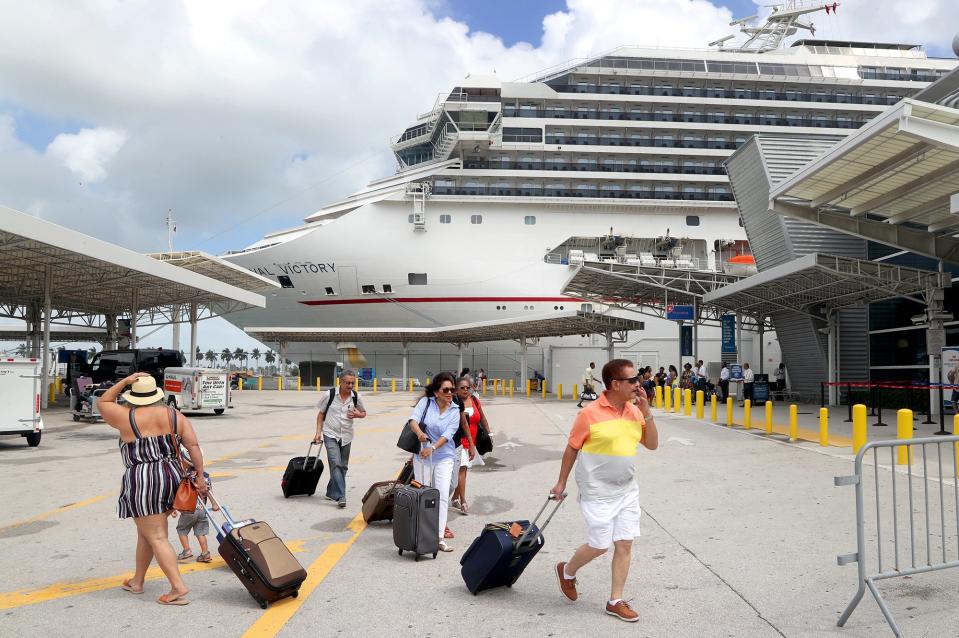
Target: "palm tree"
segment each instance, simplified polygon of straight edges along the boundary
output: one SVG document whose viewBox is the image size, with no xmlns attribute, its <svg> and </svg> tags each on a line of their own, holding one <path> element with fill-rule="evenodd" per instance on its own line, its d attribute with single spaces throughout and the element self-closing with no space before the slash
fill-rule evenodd
<svg viewBox="0 0 959 638">
<path fill-rule="evenodd" d="M 233 352 L 228 348 L 224 348 L 220 354 L 220 359 L 224 366 L 231 370 L 230 362 L 233 358 Z"/>
<path fill-rule="evenodd" d="M 251 352 L 251 356 L 254 360 L 256 364 L 256 367 L 259 368 L 259 364 L 258 363 L 261 356 L 261 352 L 258 348 L 254 348 Z"/>
<path fill-rule="evenodd" d="M 267 350 L 265 354 L 265 361 L 267 365 L 272 367 L 272 364 L 277 360 L 274 354 L 271 350 Z"/>
<path fill-rule="evenodd" d="M 243 349 L 238 347 L 235 350 L 233 354 L 234 358 L 245 367 L 245 365 L 248 355 Z"/>
<path fill-rule="evenodd" d="M 16 356 L 22 358 L 26 356 L 27 351 L 27 347 L 25 343 L 21 343 L 16 347 L 15 352 Z"/>
<path fill-rule="evenodd" d="M 205 357 L 212 367 L 215 367 L 217 362 L 217 353 L 211 349 L 206 352 Z"/>
<path fill-rule="evenodd" d="M 195 356 L 195 361 L 198 363 L 202 362 L 204 358 L 204 355 L 202 349 L 198 346 L 196 347 Z"/>
</svg>

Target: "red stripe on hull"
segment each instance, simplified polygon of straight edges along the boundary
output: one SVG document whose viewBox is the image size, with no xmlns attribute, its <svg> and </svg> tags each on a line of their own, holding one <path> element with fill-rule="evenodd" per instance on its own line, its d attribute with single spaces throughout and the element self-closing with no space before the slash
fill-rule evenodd
<svg viewBox="0 0 959 638">
<path fill-rule="evenodd" d="M 393 297 L 387 298 L 375 297 L 373 298 L 317 300 L 300 301 L 301 304 L 313 306 L 368 304 L 376 304 L 396 302 L 407 303 L 454 303 L 487 302 L 582 302 L 582 299 L 570 297 L 437 297 L 433 298 L 427 297 Z"/>
</svg>

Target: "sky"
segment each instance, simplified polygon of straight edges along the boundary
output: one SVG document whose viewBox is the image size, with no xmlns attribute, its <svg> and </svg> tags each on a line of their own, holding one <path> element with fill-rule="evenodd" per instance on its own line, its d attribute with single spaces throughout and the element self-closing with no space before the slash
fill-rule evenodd
<svg viewBox="0 0 959 638">
<path fill-rule="evenodd" d="M 178 223 L 174 248 L 219 253 L 248 246 L 265 233 L 297 225 L 325 204 L 361 189 L 369 180 L 391 174 L 396 167 L 387 143 L 468 73 L 495 73 L 508 81 L 574 58 L 596 55 L 622 44 L 698 47 L 731 32 L 728 21 L 765 10 L 748 0 L 287 0 L 77 0 L 67 3 L 29 3 L 1 0 L 0 42 L 0 203 L 135 250 L 153 251 L 166 249 L 165 215 L 169 209 Z M 932 54 L 952 57 L 949 44 L 959 27 L 959 3 L 954 0 L 846 0 L 836 16 L 816 16 L 817 37 L 921 43 Z M 205 349 L 257 345 L 223 320 L 201 322 L 200 345 Z M 146 338 L 146 345 L 169 345 L 169 329 Z"/>
</svg>

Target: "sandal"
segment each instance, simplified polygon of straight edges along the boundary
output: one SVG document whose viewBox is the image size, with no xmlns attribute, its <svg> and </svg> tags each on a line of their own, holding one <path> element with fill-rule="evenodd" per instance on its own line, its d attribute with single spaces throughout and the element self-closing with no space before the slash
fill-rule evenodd
<svg viewBox="0 0 959 638">
<path fill-rule="evenodd" d="M 446 527 L 444 531 L 444 538 L 450 539 L 455 538 L 455 536 L 451 530 L 447 527 Z"/>
<path fill-rule="evenodd" d="M 181 553 L 177 555 L 177 561 L 183 561 L 193 557 L 192 551 L 189 549 L 184 549 Z"/>
<path fill-rule="evenodd" d="M 189 604 L 189 600 L 182 597 L 171 598 L 169 595 L 165 594 L 159 597 L 157 601 L 160 604 L 165 605 L 180 606 L 184 606 Z"/>
<path fill-rule="evenodd" d="M 465 516 L 469 514 L 467 502 L 465 500 L 461 502 L 460 507 L 460 514 Z"/>
<path fill-rule="evenodd" d="M 204 563 L 211 563 L 212 561 L 211 553 L 208 551 L 200 554 L 197 558 L 197 562 Z"/>
<path fill-rule="evenodd" d="M 444 541 L 439 541 L 438 546 L 439 551 L 444 552 L 452 552 L 454 548 L 450 545 L 449 545 Z"/>
<path fill-rule="evenodd" d="M 450 504 L 454 509 L 460 509 L 461 507 L 461 502 L 459 498 L 453 498 Z"/>
<path fill-rule="evenodd" d="M 132 579 L 127 579 L 122 581 L 121 588 L 126 591 L 132 594 L 137 595 L 143 594 L 144 590 L 142 586 L 140 590 L 135 590 L 130 583 Z"/>
</svg>

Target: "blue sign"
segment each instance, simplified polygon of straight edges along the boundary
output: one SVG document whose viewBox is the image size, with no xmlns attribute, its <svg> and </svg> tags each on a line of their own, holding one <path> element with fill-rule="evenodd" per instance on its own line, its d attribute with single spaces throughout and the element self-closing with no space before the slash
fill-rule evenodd
<svg viewBox="0 0 959 638">
<path fill-rule="evenodd" d="M 729 371 L 729 377 L 731 381 L 743 381 L 743 369 L 741 364 L 737 363 L 732 363 L 728 365 Z"/>
<path fill-rule="evenodd" d="M 666 316 L 667 320 L 680 321 L 690 321 L 694 320 L 694 307 L 691 305 L 666 305 Z"/>
<path fill-rule="evenodd" d="M 723 315 L 721 318 L 721 352 L 725 354 L 731 354 L 736 352 L 736 319 L 735 315 Z"/>
<path fill-rule="evenodd" d="M 693 356 L 693 325 L 683 325 L 681 328 L 681 356 Z"/>
</svg>

